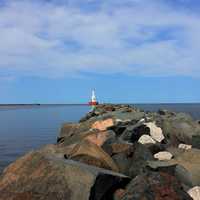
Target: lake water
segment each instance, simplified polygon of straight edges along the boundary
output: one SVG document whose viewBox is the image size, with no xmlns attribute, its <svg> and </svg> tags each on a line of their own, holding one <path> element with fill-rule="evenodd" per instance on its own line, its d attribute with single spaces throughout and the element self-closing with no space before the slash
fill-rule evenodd
<svg viewBox="0 0 200 200">
<path fill-rule="evenodd" d="M 90 110 L 90 106 L 75 106 L 64 105 L 60 106 L 36 106 L 25 108 L 0 108 L 0 173 L 3 168 L 20 156 L 33 149 L 37 149 L 43 145 L 51 143 L 55 143 L 59 130 L 61 126 L 64 122 L 76 122 Z M 156 111 L 160 108 L 164 108 L 173 111 L 182 112 L 186 112 L 192 115 L 194 119 L 200 119 L 200 104 L 137 104 L 137 106 L 145 110 Z"/>
</svg>

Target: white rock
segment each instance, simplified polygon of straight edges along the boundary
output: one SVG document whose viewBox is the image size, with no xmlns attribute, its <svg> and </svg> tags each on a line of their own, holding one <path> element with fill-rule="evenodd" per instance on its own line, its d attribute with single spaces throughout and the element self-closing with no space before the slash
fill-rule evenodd
<svg viewBox="0 0 200 200">
<path fill-rule="evenodd" d="M 150 123 L 144 123 L 146 126 L 150 128 L 150 134 L 152 138 L 158 142 L 161 142 L 164 138 L 164 134 L 163 136 L 162 129 L 160 127 L 156 126 L 157 125 L 153 122 L 148 122 Z"/>
<path fill-rule="evenodd" d="M 138 142 L 142 144 L 147 144 L 152 143 L 150 144 L 154 144 L 157 142 L 150 136 L 145 134 L 143 135 L 139 138 Z"/>
<path fill-rule="evenodd" d="M 178 148 L 186 150 L 188 150 L 192 148 L 192 145 L 183 144 L 179 144 Z"/>
<path fill-rule="evenodd" d="M 193 199 L 194 200 L 200 200 L 200 186 L 196 186 L 194 187 L 189 190 L 188 189 L 188 193 Z"/>
<path fill-rule="evenodd" d="M 172 158 L 172 154 L 170 152 L 164 151 L 160 151 L 162 152 L 159 152 L 155 154 L 154 153 L 154 158 L 155 158 L 161 161 L 168 160 L 170 160 Z"/>
<path fill-rule="evenodd" d="M 142 119 L 140 119 L 138 123 L 142 123 L 146 121 L 145 120 L 143 117 Z"/>
</svg>

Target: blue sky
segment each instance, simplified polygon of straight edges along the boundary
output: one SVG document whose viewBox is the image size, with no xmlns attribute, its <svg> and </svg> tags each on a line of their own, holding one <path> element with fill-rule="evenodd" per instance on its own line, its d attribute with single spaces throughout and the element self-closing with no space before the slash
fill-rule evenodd
<svg viewBox="0 0 200 200">
<path fill-rule="evenodd" d="M 200 102 L 200 68 L 199 63 L 200 41 L 200 2 L 196 0 L 90 0 L 63 0 L 59 1 L 53 0 L 0 0 L 0 103 L 82 103 L 87 102 L 93 88 L 95 88 L 100 101 L 117 103 L 126 102 L 130 103 L 187 102 Z"/>
</svg>

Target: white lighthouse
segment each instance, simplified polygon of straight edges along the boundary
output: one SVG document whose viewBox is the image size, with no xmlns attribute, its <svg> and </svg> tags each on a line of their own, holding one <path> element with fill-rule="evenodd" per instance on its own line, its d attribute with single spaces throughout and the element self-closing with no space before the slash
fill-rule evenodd
<svg viewBox="0 0 200 200">
<path fill-rule="evenodd" d="M 98 102 L 96 98 L 95 91 L 96 90 L 92 90 L 91 102 L 90 100 L 89 105 L 98 105 Z"/>
</svg>

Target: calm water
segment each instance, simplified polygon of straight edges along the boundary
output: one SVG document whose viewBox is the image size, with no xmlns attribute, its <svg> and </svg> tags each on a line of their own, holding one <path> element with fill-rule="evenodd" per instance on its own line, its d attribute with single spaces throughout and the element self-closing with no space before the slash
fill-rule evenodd
<svg viewBox="0 0 200 200">
<path fill-rule="evenodd" d="M 4 109 L 0 108 L 0 171 L 11 162 L 28 151 L 38 148 L 44 144 L 55 143 L 60 128 L 62 123 L 67 122 L 76 122 L 85 114 L 91 109 L 87 106 L 41 106 L 39 107 L 35 107 L 12 109 Z M 200 104 L 138 104 L 137 106 L 145 110 L 156 111 L 160 108 L 164 108 L 170 110 L 180 112 L 186 112 L 192 115 L 196 119 L 200 119 Z"/>
<path fill-rule="evenodd" d="M 0 109 L 0 173 L 3 168 L 18 157 L 22 155 L 26 152 L 39 147 L 45 144 L 54 143 L 56 142 L 56 139 L 59 132 L 59 129 L 64 122 L 76 122 L 91 109 L 87 106 L 47 106 L 35 107 L 31 108 L 5 109 Z"/>
</svg>

